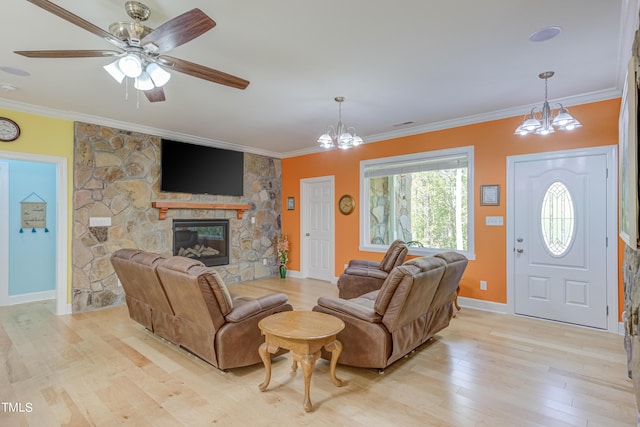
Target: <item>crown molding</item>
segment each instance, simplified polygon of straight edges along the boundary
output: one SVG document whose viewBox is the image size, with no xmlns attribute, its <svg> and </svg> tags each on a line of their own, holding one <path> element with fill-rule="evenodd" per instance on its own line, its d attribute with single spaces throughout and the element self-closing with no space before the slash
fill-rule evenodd
<svg viewBox="0 0 640 427">
<path fill-rule="evenodd" d="M 0 98 L 0 108 L 3 108 L 31 114 L 72 121 L 77 121 L 129 131 L 142 133 L 176 141 L 196 144 L 255 154 L 275 158 L 281 158 L 283 154 L 253 147 L 244 146 L 223 141 L 215 140 L 172 131 L 164 129 L 155 128 L 127 122 L 114 120 L 101 117 L 74 112 L 64 111 L 9 100 Z"/>
<path fill-rule="evenodd" d="M 529 112 L 532 108 L 542 106 L 543 99 L 538 103 L 511 108 L 459 118 L 409 127 L 401 129 L 364 136 L 362 136 L 365 144 L 425 133 L 495 120 L 521 116 Z M 622 90 L 617 88 L 611 88 L 605 90 L 593 92 L 575 96 L 550 100 L 549 104 L 561 103 L 566 107 L 608 100 L 621 97 Z M 283 153 L 281 158 L 286 158 L 317 153 L 328 150 L 318 146 L 311 148 Z"/>
<path fill-rule="evenodd" d="M 280 153 L 191 135 L 167 130 L 149 127 L 127 122 L 118 121 L 80 113 L 57 110 L 8 100 L 0 98 L 0 107 L 17 111 L 74 121 L 78 121 L 157 136 L 168 139 L 250 153 L 279 159 L 295 157 L 329 151 L 319 146 Z M 540 107 L 542 100 L 538 103 L 506 109 L 420 125 L 371 135 L 362 136 L 364 143 L 371 143 L 463 126 L 524 115 L 535 107 Z M 622 91 L 621 87 L 608 89 L 564 98 L 549 100 L 549 104 L 561 103 L 567 107 L 606 100 L 621 97 Z"/>
</svg>

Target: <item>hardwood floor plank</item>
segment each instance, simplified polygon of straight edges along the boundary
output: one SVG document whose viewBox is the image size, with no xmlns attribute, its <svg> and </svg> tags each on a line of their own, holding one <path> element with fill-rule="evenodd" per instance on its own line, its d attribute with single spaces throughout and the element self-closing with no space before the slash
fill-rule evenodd
<svg viewBox="0 0 640 427">
<path fill-rule="evenodd" d="M 55 316 L 53 302 L 42 302 L 0 308 L 0 400 L 34 404 L 32 413 L 0 412 L 0 425 L 33 426 L 83 425 L 102 426 L 122 425 L 141 426 L 254 426 L 299 425 L 322 426 L 494 426 L 635 426 L 637 413 L 631 382 L 626 376 L 626 360 L 622 337 L 585 328 L 463 308 L 449 326 L 415 352 L 386 369 L 382 376 L 374 370 L 338 366 L 337 373 L 347 384 L 336 388 L 329 377 L 329 363 L 318 360 L 310 388 L 314 411 L 307 413 L 302 408 L 304 378 L 301 372 L 292 373 L 290 354 L 274 360 L 271 383 L 264 393 L 257 388 L 264 378 L 264 368 L 260 364 L 223 373 L 186 351 L 152 334 L 130 319 L 125 306 L 66 316 Z M 229 285 L 231 293 L 255 297 L 274 292 L 285 292 L 295 309 L 311 309 L 321 295 L 338 296 L 335 284 L 314 280 L 276 277 Z"/>
</svg>

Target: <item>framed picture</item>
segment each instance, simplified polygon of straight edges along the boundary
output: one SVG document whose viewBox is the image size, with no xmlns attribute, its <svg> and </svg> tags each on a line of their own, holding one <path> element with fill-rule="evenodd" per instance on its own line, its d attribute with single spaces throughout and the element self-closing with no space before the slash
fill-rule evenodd
<svg viewBox="0 0 640 427">
<path fill-rule="evenodd" d="M 495 184 L 493 185 L 481 185 L 481 206 L 500 206 L 500 185 Z"/>
<path fill-rule="evenodd" d="M 295 198 L 293 197 L 288 197 L 287 200 L 287 210 L 295 210 Z"/>
<path fill-rule="evenodd" d="M 636 69 L 637 59 L 632 57 L 628 65 L 627 76 L 623 91 L 619 120 L 619 230 L 620 237 L 627 245 L 634 249 L 638 248 L 638 151 L 637 126 L 638 122 Z"/>
</svg>

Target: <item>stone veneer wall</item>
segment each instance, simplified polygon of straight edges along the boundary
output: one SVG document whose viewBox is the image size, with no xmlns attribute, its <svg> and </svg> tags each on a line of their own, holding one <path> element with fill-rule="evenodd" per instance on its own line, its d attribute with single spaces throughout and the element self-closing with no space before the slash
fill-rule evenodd
<svg viewBox="0 0 640 427">
<path fill-rule="evenodd" d="M 214 267 L 228 284 L 274 275 L 277 269 L 274 241 L 281 228 L 281 160 L 248 153 L 244 157 L 244 197 L 200 195 L 160 192 L 160 137 L 77 122 L 75 126 L 72 252 L 73 256 L 72 305 L 74 312 L 81 312 L 124 303 L 124 294 L 110 263 L 110 254 L 121 248 L 137 248 L 168 256 L 172 255 L 172 218 L 188 219 L 201 218 L 228 218 L 230 222 L 230 265 Z M 168 210 L 167 220 L 158 220 L 158 210 L 150 207 L 153 200 L 164 200 L 215 203 L 251 204 L 252 208 L 245 212 L 242 219 L 237 219 L 236 210 L 194 210 L 186 209 Z M 110 227 L 89 227 L 89 217 L 110 217 L 112 222 Z"/>
<path fill-rule="evenodd" d="M 638 412 L 638 424 L 640 427 L 640 333 L 639 328 L 640 306 L 640 250 L 634 250 L 625 244 L 623 266 L 622 270 L 624 286 L 624 311 L 623 320 L 625 332 L 625 349 L 627 353 L 627 362 L 628 372 L 633 384 Z"/>
</svg>

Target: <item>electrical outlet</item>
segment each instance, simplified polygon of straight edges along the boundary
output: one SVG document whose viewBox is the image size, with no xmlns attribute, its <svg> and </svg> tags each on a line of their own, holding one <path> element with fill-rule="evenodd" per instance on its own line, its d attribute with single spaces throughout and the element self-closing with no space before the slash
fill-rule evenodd
<svg viewBox="0 0 640 427">
<path fill-rule="evenodd" d="M 251 217 L 251 223 L 254 224 L 255 224 L 256 218 L 255 217 Z"/>
<path fill-rule="evenodd" d="M 118 287 L 122 287 L 122 284 L 120 280 L 118 278 L 117 281 L 117 285 Z"/>
<path fill-rule="evenodd" d="M 486 291 L 487 289 L 487 282 L 485 281 L 480 281 L 480 290 Z"/>
<path fill-rule="evenodd" d="M 263 260 L 263 265 L 267 265 L 267 260 L 265 257 Z"/>
</svg>

